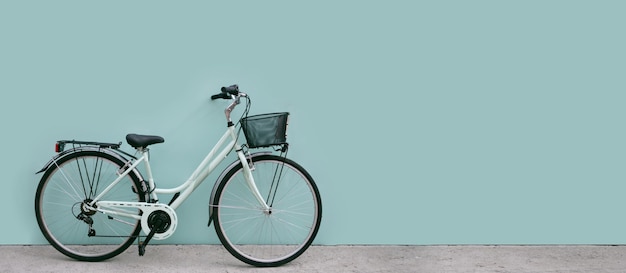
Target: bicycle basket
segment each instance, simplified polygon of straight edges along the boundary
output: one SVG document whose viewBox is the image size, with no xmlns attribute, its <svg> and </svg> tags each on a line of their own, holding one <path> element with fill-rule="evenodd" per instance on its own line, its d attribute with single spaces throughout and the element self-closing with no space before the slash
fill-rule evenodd
<svg viewBox="0 0 626 273">
<path fill-rule="evenodd" d="M 285 144 L 286 142 L 286 132 L 289 112 L 282 112 L 280 113 L 272 113 L 249 116 L 241 119 L 241 126 L 247 141 L 249 148 L 269 147 L 270 146 Z"/>
</svg>

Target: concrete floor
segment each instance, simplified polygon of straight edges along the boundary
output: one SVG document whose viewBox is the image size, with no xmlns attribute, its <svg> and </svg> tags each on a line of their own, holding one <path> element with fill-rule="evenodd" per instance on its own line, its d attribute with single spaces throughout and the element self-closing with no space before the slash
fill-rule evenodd
<svg viewBox="0 0 626 273">
<path fill-rule="evenodd" d="M 149 245 L 145 256 L 139 257 L 134 246 L 118 256 L 109 260 L 96 263 L 78 262 L 65 257 L 50 246 L 12 246 L 2 245 L 0 249 L 0 272 L 147 272 L 151 273 L 166 272 L 425 272 L 430 273 L 451 272 L 503 272 L 519 273 L 530 272 L 553 273 L 560 272 L 575 273 L 626 272 L 626 246 L 473 246 L 312 246 L 300 257 L 291 263 L 275 268 L 257 268 L 249 266 L 235 259 L 219 245 Z"/>
</svg>

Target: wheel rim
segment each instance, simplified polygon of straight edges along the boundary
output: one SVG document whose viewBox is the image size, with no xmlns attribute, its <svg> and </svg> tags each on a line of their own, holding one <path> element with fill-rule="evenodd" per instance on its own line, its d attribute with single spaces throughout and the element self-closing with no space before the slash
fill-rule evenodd
<svg viewBox="0 0 626 273">
<path fill-rule="evenodd" d="M 292 166 L 285 164 L 283 168 L 279 186 L 277 191 L 270 191 L 272 179 L 275 175 L 276 167 L 280 169 L 283 163 L 275 160 L 262 160 L 254 164 L 253 176 L 262 195 L 272 206 L 270 211 L 263 210 L 249 191 L 241 169 L 233 175 L 229 181 L 225 184 L 219 196 L 217 214 L 218 234 L 231 253 L 246 262 L 258 265 L 265 265 L 286 262 L 300 255 L 311 243 L 319 225 L 319 202 L 316 189 L 308 181 L 307 176 Z"/>
<path fill-rule="evenodd" d="M 89 260 L 105 259 L 115 255 L 130 245 L 139 230 L 139 222 L 136 220 L 111 218 L 107 215 L 84 208 L 86 204 L 106 187 L 103 183 L 113 181 L 117 176 L 120 164 L 110 159 L 96 156 L 80 156 L 61 162 L 44 175 L 46 182 L 40 185 L 39 194 L 37 200 L 37 216 L 40 227 L 45 236 L 52 245 L 63 253 L 73 258 Z M 103 198 L 105 199 L 123 201 L 139 201 L 138 195 L 132 191 L 133 180 L 128 175 Z M 92 222 L 91 228 L 88 222 Z"/>
</svg>

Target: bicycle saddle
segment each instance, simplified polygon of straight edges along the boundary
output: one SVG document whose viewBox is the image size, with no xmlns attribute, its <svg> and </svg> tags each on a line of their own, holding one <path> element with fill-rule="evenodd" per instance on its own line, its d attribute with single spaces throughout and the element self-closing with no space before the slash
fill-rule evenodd
<svg viewBox="0 0 626 273">
<path fill-rule="evenodd" d="M 127 143 L 133 147 L 134 148 L 142 147 L 144 148 L 152 144 L 162 143 L 164 142 L 164 138 L 159 136 L 145 135 L 133 134 L 128 134 L 126 137 Z"/>
</svg>

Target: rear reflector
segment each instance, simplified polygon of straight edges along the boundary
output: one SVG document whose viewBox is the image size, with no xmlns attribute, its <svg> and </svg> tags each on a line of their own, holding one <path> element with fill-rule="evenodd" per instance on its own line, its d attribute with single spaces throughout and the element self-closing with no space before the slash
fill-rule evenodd
<svg viewBox="0 0 626 273">
<path fill-rule="evenodd" d="M 65 143 L 56 142 L 55 147 L 55 152 L 57 152 L 58 153 L 63 151 L 64 149 L 64 147 Z"/>
</svg>

